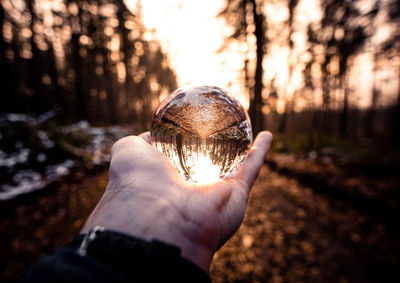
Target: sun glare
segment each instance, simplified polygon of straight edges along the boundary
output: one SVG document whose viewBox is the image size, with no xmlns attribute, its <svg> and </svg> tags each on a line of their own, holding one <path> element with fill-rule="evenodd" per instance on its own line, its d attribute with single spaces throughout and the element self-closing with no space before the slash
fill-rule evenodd
<svg viewBox="0 0 400 283">
<path fill-rule="evenodd" d="M 220 180 L 219 174 L 220 170 L 219 167 L 213 164 L 209 156 L 204 154 L 202 154 L 198 157 L 198 161 L 192 169 L 191 167 L 191 179 L 197 183 L 198 184 L 208 184 L 216 182 Z"/>
<path fill-rule="evenodd" d="M 223 38 L 232 31 L 222 18 L 215 18 L 223 6 L 224 0 L 209 0 L 201 1 L 181 0 L 177 1 L 147 0 L 141 2 L 143 21 L 147 29 L 156 31 L 152 33 L 153 39 L 160 41 L 163 48 L 169 55 L 170 66 L 176 71 L 179 87 L 191 84 L 198 85 L 213 85 L 230 90 L 233 96 L 241 102 L 244 107 L 248 108 L 248 95 L 240 76 L 240 71 L 243 67 L 243 52 L 239 52 L 239 48 L 217 53 L 223 43 Z M 127 0 L 128 7 L 134 10 L 137 4 L 137 0 Z"/>
</svg>

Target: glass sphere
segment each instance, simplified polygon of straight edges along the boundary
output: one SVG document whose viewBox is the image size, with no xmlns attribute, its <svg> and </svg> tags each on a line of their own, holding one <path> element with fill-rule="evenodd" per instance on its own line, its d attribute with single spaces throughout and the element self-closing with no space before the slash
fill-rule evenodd
<svg viewBox="0 0 400 283">
<path fill-rule="evenodd" d="M 252 142 L 252 132 L 250 120 L 245 110 L 240 103 L 221 88 L 209 86 L 188 86 L 174 91 L 160 104 L 154 115 L 151 130 L 152 144 L 165 155 L 185 178 L 194 183 L 208 184 L 226 178 L 235 173 L 244 160 Z"/>
</svg>

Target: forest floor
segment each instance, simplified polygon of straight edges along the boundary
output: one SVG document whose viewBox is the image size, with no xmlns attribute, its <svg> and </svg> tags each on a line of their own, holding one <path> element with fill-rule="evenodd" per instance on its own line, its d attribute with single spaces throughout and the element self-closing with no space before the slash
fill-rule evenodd
<svg viewBox="0 0 400 283">
<path fill-rule="evenodd" d="M 217 252 L 211 270 L 211 275 L 214 283 L 223 282 L 400 282 L 400 252 L 398 219 L 399 213 L 399 197 L 393 197 L 393 191 L 399 188 L 399 179 L 383 180 L 366 176 L 331 176 L 332 180 L 322 179 L 325 175 L 323 171 L 306 164 L 293 166 L 286 166 L 275 158 L 267 160 L 268 165 L 264 166 L 252 190 L 244 222 L 239 230 L 228 243 Z M 386 197 L 373 195 L 368 195 L 365 191 L 382 190 L 382 186 L 387 190 Z"/>
<path fill-rule="evenodd" d="M 210 274 L 214 283 L 225 282 L 400 282 L 400 252 L 398 219 L 399 213 L 399 195 L 398 191 L 400 180 L 396 177 L 384 177 L 362 175 L 352 176 L 336 169 L 318 165 L 311 161 L 297 160 L 288 154 L 273 154 L 266 161 L 252 190 L 244 223 L 236 234 L 215 255 Z M 50 253 L 57 247 L 68 243 L 79 231 L 83 223 L 101 196 L 107 181 L 107 172 L 102 169 L 88 176 L 76 174 L 74 181 L 54 183 L 51 187 L 8 201 L 0 202 L 0 281 L 13 282 L 42 255 Z"/>
</svg>

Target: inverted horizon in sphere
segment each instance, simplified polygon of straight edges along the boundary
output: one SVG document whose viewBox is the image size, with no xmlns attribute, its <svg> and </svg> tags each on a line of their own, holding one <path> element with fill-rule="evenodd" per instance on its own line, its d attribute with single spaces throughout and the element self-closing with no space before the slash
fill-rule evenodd
<svg viewBox="0 0 400 283">
<path fill-rule="evenodd" d="M 169 158 L 172 163 L 185 178 L 195 183 L 207 183 L 217 181 L 230 176 L 239 168 L 246 156 L 252 140 L 251 124 L 246 112 L 237 100 L 229 96 L 227 92 L 220 88 L 209 86 L 189 86 L 177 90 L 170 94 L 160 105 L 156 111 L 154 116 L 151 130 L 152 142 L 161 152 Z"/>
</svg>

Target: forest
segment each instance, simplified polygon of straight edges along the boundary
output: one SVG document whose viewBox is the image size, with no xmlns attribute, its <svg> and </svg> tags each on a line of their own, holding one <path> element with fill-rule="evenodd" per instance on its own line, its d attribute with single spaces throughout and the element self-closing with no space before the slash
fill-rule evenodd
<svg viewBox="0 0 400 283">
<path fill-rule="evenodd" d="M 303 1 L 228 1 L 218 16 L 228 19 L 233 31 L 220 50 L 230 48 L 233 43 L 245 45 L 243 68 L 241 76 L 250 100 L 249 111 L 256 133 L 265 125 L 276 133 L 301 133 L 309 136 L 324 135 L 355 139 L 367 138 L 379 143 L 384 140 L 392 146 L 397 146 L 399 139 L 396 127 L 399 121 L 399 4 L 395 1 L 321 1 L 320 21 L 305 21 L 301 16 Z M 67 123 L 82 120 L 103 124 L 134 123 L 148 125 L 159 99 L 178 87 L 176 77 L 160 44 L 154 40 L 144 40 L 149 33 L 141 21 L 140 2 L 135 11 L 129 10 L 123 1 L 56 1 L 51 3 L 44 1 L 3 1 L 0 12 L 1 36 L 0 42 L 1 62 L 1 113 L 28 113 L 39 115 L 53 109 L 57 109 L 60 122 Z M 285 15 L 273 17 L 267 13 L 276 10 Z M 279 68 L 274 60 L 281 60 Z M 303 121 L 304 126 L 297 123 Z"/>
<path fill-rule="evenodd" d="M 400 262 L 399 228 L 396 223 L 400 212 L 399 176 L 400 154 L 400 2 L 395 0 L 221 0 L 221 7 L 214 16 L 225 23 L 225 32 L 217 56 L 234 52 L 241 67 L 222 89 L 239 82 L 247 102 L 254 135 L 265 129 L 274 133 L 274 140 L 249 201 L 249 208 L 242 228 L 215 256 L 210 275 L 214 282 L 398 282 Z M 4 251 L 0 264 L 0 281 L 13 282 L 42 255 L 68 243 L 81 227 L 103 192 L 106 185 L 110 146 L 119 138 L 149 130 L 155 109 L 168 94 L 182 85 L 172 62 L 173 56 L 157 37 L 157 31 L 146 27 L 143 16 L 144 1 L 105 0 L 0 0 L 0 250 Z M 182 0 L 179 5 L 191 5 Z"/>
<path fill-rule="evenodd" d="M 219 15 L 229 20 L 234 32 L 226 41 L 224 48 L 228 48 L 232 41 L 245 42 L 247 46 L 242 77 L 250 95 L 250 113 L 256 132 L 264 126 L 276 132 L 309 136 L 326 136 L 357 140 L 365 138 L 378 143 L 386 141 L 387 145 L 398 146 L 399 103 L 399 5 L 396 1 L 313 1 L 295 1 L 228 1 Z M 318 2 L 322 6 L 319 16 L 317 12 L 304 15 L 308 9 L 315 9 Z"/>
<path fill-rule="evenodd" d="M 139 14 L 130 11 L 122 1 L 37 1 L 3 1 L 0 12 L 1 38 L 1 113 L 30 113 L 38 115 L 50 110 L 57 109 L 60 122 L 67 123 L 82 120 L 103 124 L 114 124 L 137 120 L 142 123 L 151 119 L 154 103 L 159 104 L 158 98 L 162 93 L 165 95 L 177 88 L 175 74 L 169 67 L 167 58 L 158 42 L 145 40 L 146 31 Z"/>
</svg>

